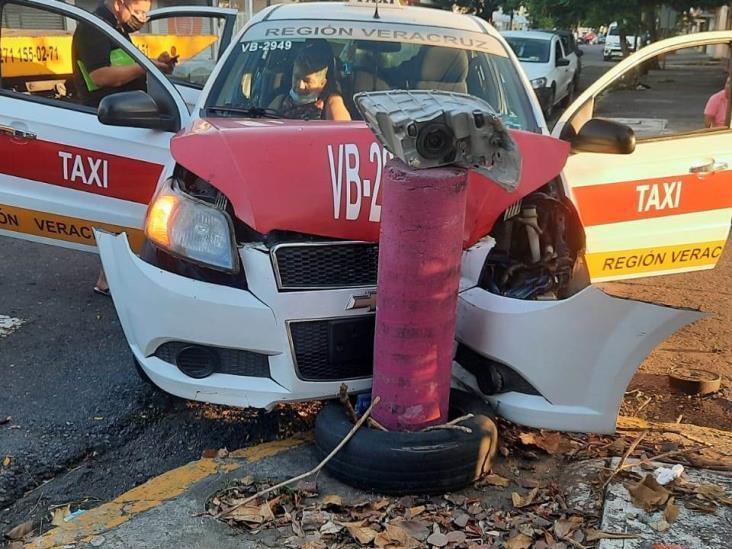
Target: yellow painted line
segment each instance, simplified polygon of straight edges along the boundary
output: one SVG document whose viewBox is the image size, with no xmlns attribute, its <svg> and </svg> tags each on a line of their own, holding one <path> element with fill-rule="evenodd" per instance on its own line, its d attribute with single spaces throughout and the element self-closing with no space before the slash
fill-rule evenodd
<svg viewBox="0 0 732 549">
<path fill-rule="evenodd" d="M 674 270 L 678 272 L 697 269 L 703 266 L 713 267 L 717 263 L 724 249 L 726 240 L 703 242 L 670 246 L 625 250 L 620 250 L 589 254 L 585 256 L 592 280 L 619 276 L 648 274 Z"/>
<path fill-rule="evenodd" d="M 143 231 L 139 229 L 98 222 L 6 205 L 0 205 L 0 229 L 92 246 L 97 246 L 92 228 L 99 228 L 116 234 L 126 232 L 130 241 L 131 248 L 138 254 L 141 248 L 144 237 Z"/>
<path fill-rule="evenodd" d="M 186 492 L 190 487 L 210 476 L 234 471 L 240 468 L 246 463 L 253 463 L 296 447 L 309 440 L 308 434 L 292 438 L 265 443 L 231 452 L 226 460 L 201 459 L 167 472 L 121 495 L 110 502 L 87 511 L 70 522 L 56 528 L 32 540 L 26 547 L 38 549 L 46 549 L 79 543 L 123 524 L 136 516 Z"/>
<path fill-rule="evenodd" d="M 58 35 L 30 36 L 3 36 L 2 48 L 0 48 L 0 63 L 2 63 L 2 74 L 3 78 L 49 76 L 65 76 L 73 73 L 72 34 L 60 34 Z M 180 55 L 179 60 L 183 61 L 192 58 L 217 41 L 219 36 L 206 34 L 196 35 L 168 35 L 148 34 L 146 35 L 133 35 L 132 42 L 147 56 L 155 60 L 162 52 L 168 51 L 172 55 Z"/>
</svg>

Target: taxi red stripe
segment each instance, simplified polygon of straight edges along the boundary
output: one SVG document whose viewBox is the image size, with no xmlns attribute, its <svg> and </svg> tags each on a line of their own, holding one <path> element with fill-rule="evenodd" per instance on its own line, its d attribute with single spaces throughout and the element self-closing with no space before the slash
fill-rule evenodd
<svg viewBox="0 0 732 549">
<path fill-rule="evenodd" d="M 4 151 L 0 158 L 0 174 L 8 175 L 104 196 L 145 204 L 149 203 L 163 167 L 159 164 L 38 139 L 24 140 L 0 134 L 0 150 Z"/>
<path fill-rule="evenodd" d="M 574 188 L 573 192 L 584 226 L 590 226 L 661 217 L 689 213 L 728 208 L 732 207 L 732 171 L 724 171 L 702 177 L 692 174 L 682 176 L 630 181 L 618 183 L 592 185 Z"/>
</svg>

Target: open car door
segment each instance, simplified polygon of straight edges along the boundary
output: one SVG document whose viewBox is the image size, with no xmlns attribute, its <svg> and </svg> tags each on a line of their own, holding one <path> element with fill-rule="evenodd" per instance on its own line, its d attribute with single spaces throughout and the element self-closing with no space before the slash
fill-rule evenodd
<svg viewBox="0 0 732 549">
<path fill-rule="evenodd" d="M 190 110 L 196 102 L 200 92 L 211 74 L 217 62 L 231 41 L 238 13 L 236 9 L 201 6 L 177 6 L 157 9 L 150 12 L 148 21 L 141 31 L 132 35 L 132 42 L 151 59 L 156 59 L 162 52 L 167 52 L 173 57 L 178 57 L 173 73 L 168 76 L 181 94 Z"/>
<path fill-rule="evenodd" d="M 134 248 L 141 246 L 144 213 L 165 165 L 170 159 L 170 138 L 189 118 L 187 107 L 173 84 L 131 43 L 113 28 L 91 13 L 64 2 L 43 0 L 0 0 L 0 50 L 3 56 L 0 65 L 0 235 L 91 251 L 97 248 L 92 228 L 103 228 L 113 232 L 127 231 Z M 106 35 L 146 71 L 148 121 L 136 126 L 121 117 L 111 125 L 100 122 L 96 107 L 84 105 L 75 87 L 71 43 L 74 29 L 83 24 L 93 26 Z"/>
<path fill-rule="evenodd" d="M 676 37 L 652 44 L 619 63 L 585 91 L 564 113 L 555 127 L 552 135 L 572 141 L 573 151 L 564 170 L 564 183 L 578 210 L 586 231 L 587 241 L 586 261 L 593 282 L 713 268 L 719 260 L 728 237 L 732 210 L 732 131 L 730 125 L 729 87 L 731 30 Z M 606 150 L 596 145 L 601 141 L 607 145 L 607 131 L 617 131 L 618 146 L 625 151 Z M 635 138 L 634 146 L 628 127 L 632 128 Z M 617 122 L 615 130 L 606 121 Z"/>
</svg>

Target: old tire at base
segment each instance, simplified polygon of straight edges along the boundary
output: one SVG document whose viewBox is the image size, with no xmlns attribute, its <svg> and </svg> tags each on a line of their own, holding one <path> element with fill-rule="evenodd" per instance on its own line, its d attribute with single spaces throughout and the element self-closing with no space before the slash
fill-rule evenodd
<svg viewBox="0 0 732 549">
<path fill-rule="evenodd" d="M 492 408 L 480 398 L 462 391 L 452 390 L 450 398 L 450 417 L 454 418 L 473 413 L 474 417 L 459 424 L 472 430 L 472 434 L 457 430 L 437 430 L 422 432 L 384 432 L 363 426 L 326 466 L 326 470 L 334 477 L 347 484 L 361 489 L 386 494 L 436 494 L 463 488 L 478 478 L 490 468 L 491 457 L 495 453 L 496 431 Z M 345 437 L 353 426 L 339 401 L 331 401 L 320 411 L 315 424 L 315 444 L 321 459 L 330 453 Z"/>
</svg>

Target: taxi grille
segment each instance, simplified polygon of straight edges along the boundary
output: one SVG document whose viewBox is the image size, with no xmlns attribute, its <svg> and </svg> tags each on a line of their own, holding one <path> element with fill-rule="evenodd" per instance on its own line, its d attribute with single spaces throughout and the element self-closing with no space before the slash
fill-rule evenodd
<svg viewBox="0 0 732 549">
<path fill-rule="evenodd" d="M 295 364 L 298 377 L 305 381 L 323 381 L 342 380 L 371 377 L 373 369 L 373 344 L 375 320 L 374 314 L 341 319 L 293 322 L 288 323 L 295 357 Z"/>
<path fill-rule="evenodd" d="M 356 242 L 328 242 L 324 243 L 282 244 L 273 248 L 271 253 L 279 288 L 283 290 L 313 290 L 375 286 L 377 278 L 378 264 L 378 245 L 374 243 Z"/>
</svg>

